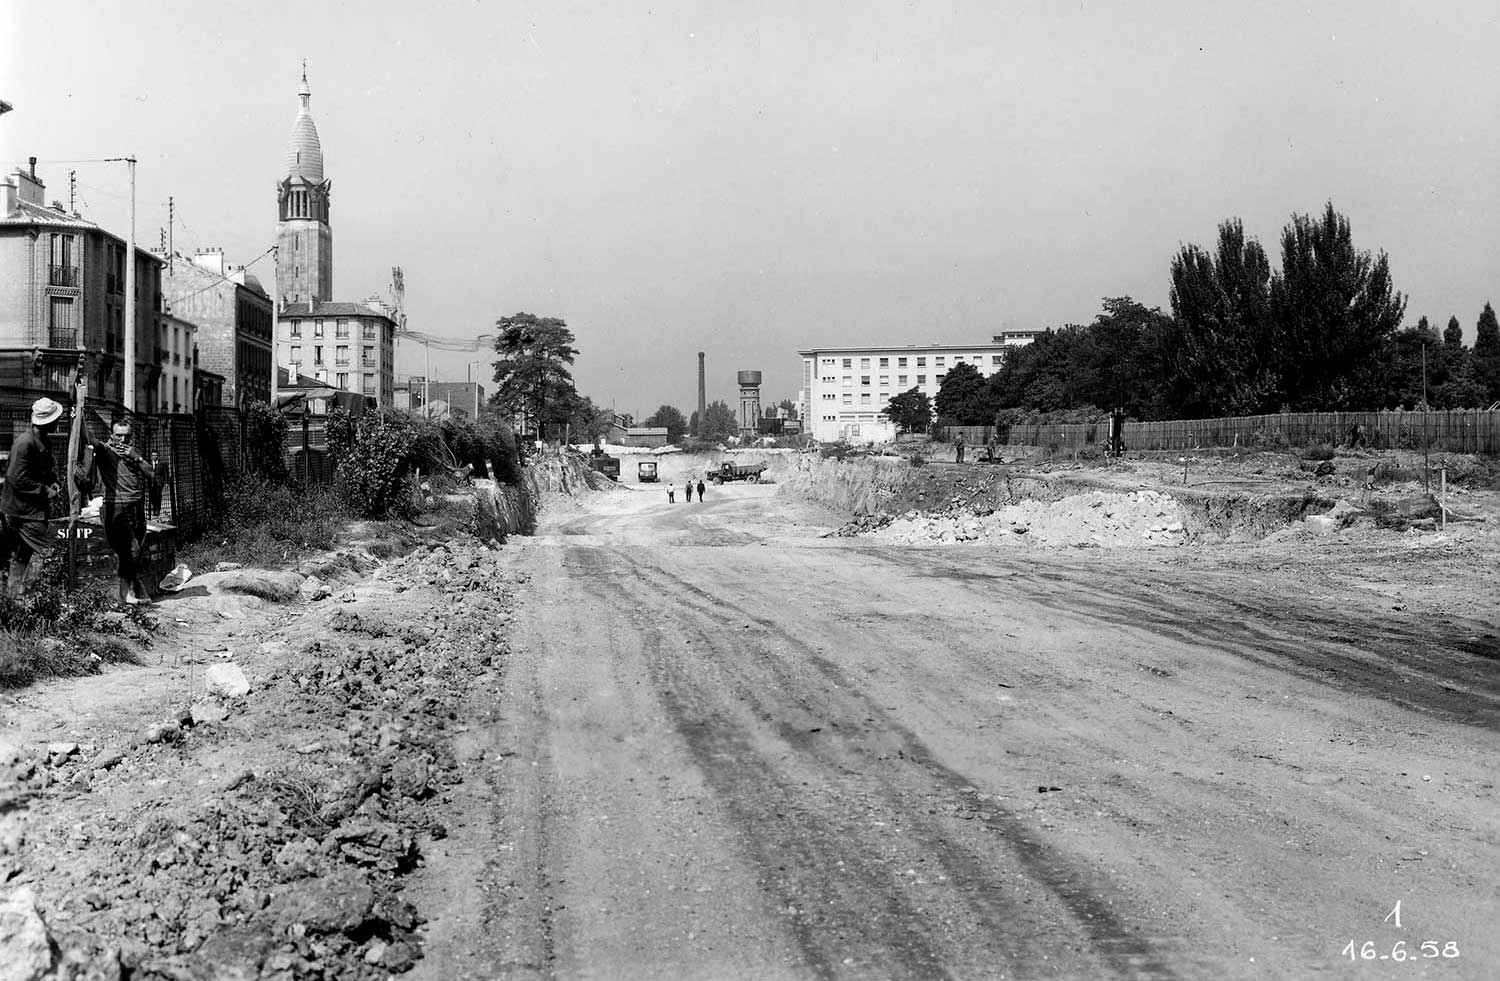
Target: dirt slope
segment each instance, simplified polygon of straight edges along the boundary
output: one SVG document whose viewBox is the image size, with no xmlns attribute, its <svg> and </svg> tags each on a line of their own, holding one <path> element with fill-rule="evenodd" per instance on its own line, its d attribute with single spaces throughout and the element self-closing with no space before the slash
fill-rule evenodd
<svg viewBox="0 0 1500 981">
<path fill-rule="evenodd" d="M 668 507 L 654 492 L 595 498 L 544 517 L 541 534 L 512 553 L 532 584 L 473 775 L 462 840 L 421 874 L 437 903 L 422 977 L 1316 977 L 1492 977 L 1498 964 L 1494 776 L 1500 697 L 1493 622 L 1454 611 L 1440 594 L 1412 591 L 1399 614 L 1379 589 L 1322 595 L 1324 579 L 1270 547 L 1256 576 L 1245 573 L 1245 552 L 1008 550 L 962 545 L 913 549 L 822 536 L 840 520 L 760 486 L 711 492 L 708 503 Z M 1351 963 L 1342 950 L 1371 941 L 1375 960 Z M 1382 921 L 1401 900 L 1402 927 Z"/>
</svg>

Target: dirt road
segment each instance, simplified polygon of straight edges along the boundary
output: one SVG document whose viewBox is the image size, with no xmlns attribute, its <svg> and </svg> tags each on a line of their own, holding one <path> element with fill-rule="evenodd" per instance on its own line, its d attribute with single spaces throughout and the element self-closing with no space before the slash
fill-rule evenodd
<svg viewBox="0 0 1500 981">
<path fill-rule="evenodd" d="M 656 489 L 622 491 L 550 510 L 537 537 L 506 546 L 531 582 L 500 683 L 472 693 L 460 817 L 414 893 L 432 920 L 419 977 L 703 978 L 906 977 L 911 978 L 1494 977 L 1500 970 L 1500 853 L 1494 784 L 1500 692 L 1493 628 L 1410 600 L 1399 614 L 1377 593 L 1328 595 L 1291 566 L 1254 570 L 1254 551 L 1027 552 L 978 547 L 896 548 L 819 535 L 836 521 L 759 485 L 712 488 L 705 503 L 669 505 Z"/>
</svg>

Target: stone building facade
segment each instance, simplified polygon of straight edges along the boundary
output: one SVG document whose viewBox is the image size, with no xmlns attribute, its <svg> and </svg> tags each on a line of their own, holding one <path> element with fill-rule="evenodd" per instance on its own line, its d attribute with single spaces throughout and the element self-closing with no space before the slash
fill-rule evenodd
<svg viewBox="0 0 1500 981">
<path fill-rule="evenodd" d="M 59 204 L 45 204 L 45 183 L 35 174 L 34 161 L 30 170 L 20 169 L 0 180 L 0 388 L 27 394 L 66 393 L 77 370 L 83 368 L 93 397 L 124 401 L 127 242 Z M 161 261 L 144 250 L 135 250 L 135 349 L 133 357 L 137 409 L 158 412 L 164 367 L 159 342 L 162 335 Z"/>
<path fill-rule="evenodd" d="M 198 366 L 225 379 L 222 396 L 225 404 L 241 408 L 253 401 L 269 402 L 271 393 L 273 311 L 271 299 L 256 278 L 242 267 L 227 268 L 222 250 L 206 248 L 191 256 L 174 255 L 166 271 L 164 290 L 170 313 L 197 325 Z"/>
<path fill-rule="evenodd" d="M 297 374 L 343 390 L 373 398 L 384 408 L 394 405 L 394 357 L 396 325 L 388 314 L 361 304 L 337 302 L 289 303 L 280 310 L 277 343 L 277 363 L 288 367 Z"/>
</svg>

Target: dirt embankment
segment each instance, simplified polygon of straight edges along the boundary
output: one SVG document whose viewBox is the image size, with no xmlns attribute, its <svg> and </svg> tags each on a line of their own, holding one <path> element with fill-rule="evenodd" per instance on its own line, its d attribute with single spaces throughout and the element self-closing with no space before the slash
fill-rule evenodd
<svg viewBox="0 0 1500 981">
<path fill-rule="evenodd" d="M 419 956 L 420 912 L 402 896 L 406 878 L 448 834 L 437 817 L 458 776 L 451 747 L 462 697 L 498 677 L 491 663 L 506 652 L 503 634 L 519 583 L 492 544 L 452 531 L 402 557 L 378 564 L 364 549 L 347 549 L 297 571 L 236 570 L 202 576 L 156 608 L 156 627 L 146 638 L 145 667 L 46 686 L 6 700 L 0 748 L 0 955 L 9 977 L 58 979 L 305 978 L 375 979 L 407 970 Z"/>
<path fill-rule="evenodd" d="M 1015 465 L 914 464 L 902 457 L 863 457 L 840 460 L 807 454 L 797 457 L 781 476 L 785 491 L 852 516 L 842 534 L 873 534 L 893 544 L 939 544 L 980 540 L 1082 548 L 1158 546 L 1217 541 L 1257 541 L 1274 534 L 1326 535 L 1347 530 L 1431 531 L 1442 525 L 1442 510 L 1408 463 L 1361 455 L 1306 462 L 1284 452 L 1242 456 L 1034 468 Z M 1500 496 L 1486 486 L 1483 467 L 1470 460 L 1454 460 L 1454 472 L 1472 479 L 1450 487 L 1449 520 L 1500 518 Z"/>
</svg>

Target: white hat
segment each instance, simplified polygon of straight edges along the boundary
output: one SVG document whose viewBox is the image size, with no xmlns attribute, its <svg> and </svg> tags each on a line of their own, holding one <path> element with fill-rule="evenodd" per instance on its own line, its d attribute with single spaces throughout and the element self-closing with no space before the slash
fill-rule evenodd
<svg viewBox="0 0 1500 981">
<path fill-rule="evenodd" d="M 59 403 L 49 398 L 44 397 L 35 401 L 32 407 L 31 422 L 35 425 L 45 425 L 54 421 L 63 413 L 63 407 Z"/>
</svg>

